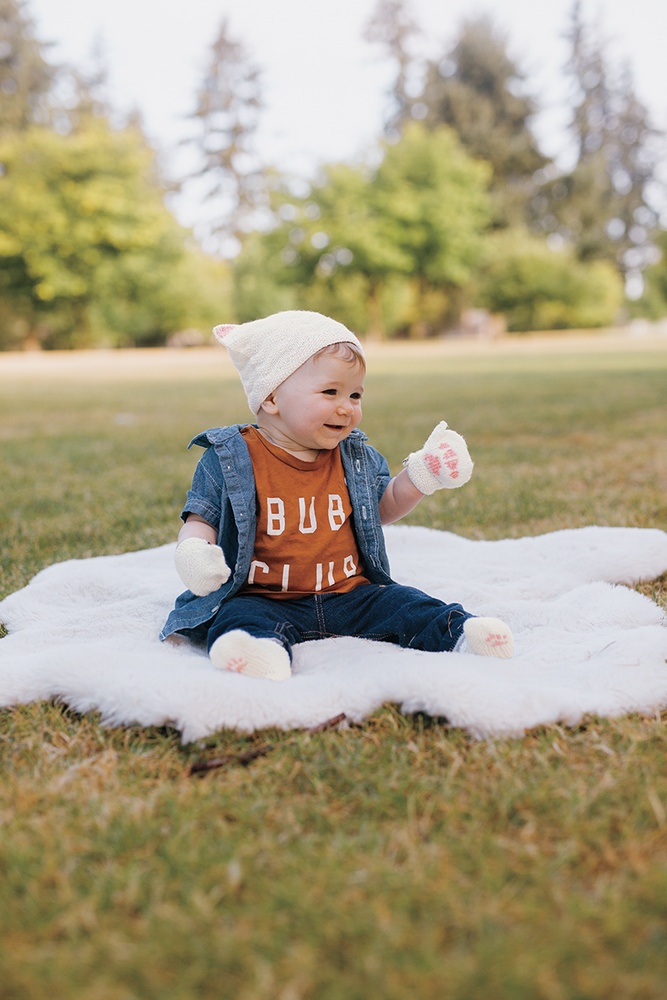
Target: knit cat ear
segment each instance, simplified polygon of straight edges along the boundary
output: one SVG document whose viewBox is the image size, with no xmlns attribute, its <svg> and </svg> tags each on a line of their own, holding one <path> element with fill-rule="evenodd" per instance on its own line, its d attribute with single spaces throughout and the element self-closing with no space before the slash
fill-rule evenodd
<svg viewBox="0 0 667 1000">
<path fill-rule="evenodd" d="M 213 328 L 213 332 L 218 341 L 224 344 L 224 339 L 228 333 L 237 328 L 237 324 L 221 324 L 223 325 L 218 325 Z"/>
</svg>

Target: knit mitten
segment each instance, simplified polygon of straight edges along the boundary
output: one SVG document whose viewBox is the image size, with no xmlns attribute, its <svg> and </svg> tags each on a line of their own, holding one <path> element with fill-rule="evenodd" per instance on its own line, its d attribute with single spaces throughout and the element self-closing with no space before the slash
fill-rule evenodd
<svg viewBox="0 0 667 1000">
<path fill-rule="evenodd" d="M 421 450 L 410 454 L 403 463 L 414 486 L 423 494 L 429 495 L 442 488 L 457 488 L 468 482 L 472 474 L 473 464 L 463 437 L 450 429 L 445 421 L 441 421 L 434 429 Z"/>
<path fill-rule="evenodd" d="M 223 551 L 219 546 L 210 544 L 201 538 L 192 536 L 180 542 L 176 547 L 175 562 L 177 571 L 181 579 L 192 593 L 198 596 L 206 596 L 221 587 L 229 578 L 231 572 L 226 563 Z"/>
<path fill-rule="evenodd" d="M 473 617 L 466 620 L 464 624 L 465 643 L 459 649 L 463 652 L 469 652 L 480 655 L 507 658 L 512 657 L 514 652 L 514 640 L 511 631 L 507 625 L 499 619 L 490 617 Z"/>
<path fill-rule="evenodd" d="M 218 669 L 234 672 L 257 678 L 281 681 L 290 677 L 291 673 L 290 657 L 286 649 L 277 641 L 267 638 L 257 638 L 239 629 L 223 634 L 213 644 L 209 652 L 210 659 Z"/>
</svg>

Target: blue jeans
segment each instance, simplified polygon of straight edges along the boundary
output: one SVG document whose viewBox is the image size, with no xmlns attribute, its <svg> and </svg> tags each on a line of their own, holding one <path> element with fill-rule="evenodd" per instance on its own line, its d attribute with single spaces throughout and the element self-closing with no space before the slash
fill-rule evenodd
<svg viewBox="0 0 667 1000">
<path fill-rule="evenodd" d="M 316 594 L 296 599 L 276 599 L 255 595 L 240 595 L 229 599 L 221 608 L 209 628 L 207 646 L 209 650 L 217 638 L 233 629 L 240 629 L 255 637 L 277 639 L 291 655 L 291 647 L 301 642 L 339 636 L 350 636 L 391 643 L 402 647 L 435 652 L 453 650 L 462 633 L 464 622 L 472 616 L 459 604 L 447 604 L 416 589 L 397 584 L 387 585 L 368 584 L 359 586 L 348 593 Z"/>
</svg>

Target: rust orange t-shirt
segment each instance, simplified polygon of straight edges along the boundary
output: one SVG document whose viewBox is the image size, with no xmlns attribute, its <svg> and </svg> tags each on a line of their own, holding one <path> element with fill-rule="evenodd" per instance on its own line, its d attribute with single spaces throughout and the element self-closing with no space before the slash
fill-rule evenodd
<svg viewBox="0 0 667 1000">
<path fill-rule="evenodd" d="M 345 480 L 339 449 L 323 450 L 314 462 L 306 462 L 271 444 L 251 425 L 241 430 L 249 450 L 255 477 L 257 496 L 257 529 L 251 569 L 242 593 L 257 593 L 272 597 L 293 598 L 315 593 L 346 592 L 369 582 L 364 575 L 351 521 L 352 508 Z"/>
</svg>

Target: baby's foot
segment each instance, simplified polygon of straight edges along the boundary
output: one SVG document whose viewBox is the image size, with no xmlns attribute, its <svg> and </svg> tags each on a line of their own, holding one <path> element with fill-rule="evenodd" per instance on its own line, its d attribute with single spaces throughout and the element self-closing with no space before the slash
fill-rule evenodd
<svg viewBox="0 0 667 1000">
<path fill-rule="evenodd" d="M 210 659 L 218 669 L 234 672 L 257 678 L 281 681 L 291 677 L 291 668 L 289 654 L 280 643 L 271 639 L 254 637 L 241 630 L 234 630 L 220 636 L 213 644 L 209 652 Z"/>
<path fill-rule="evenodd" d="M 464 632 L 466 645 L 462 651 L 467 651 L 480 655 L 508 658 L 512 657 L 514 652 L 514 640 L 511 631 L 507 625 L 499 619 L 488 617 L 474 617 L 466 620 L 464 624 Z"/>
</svg>

